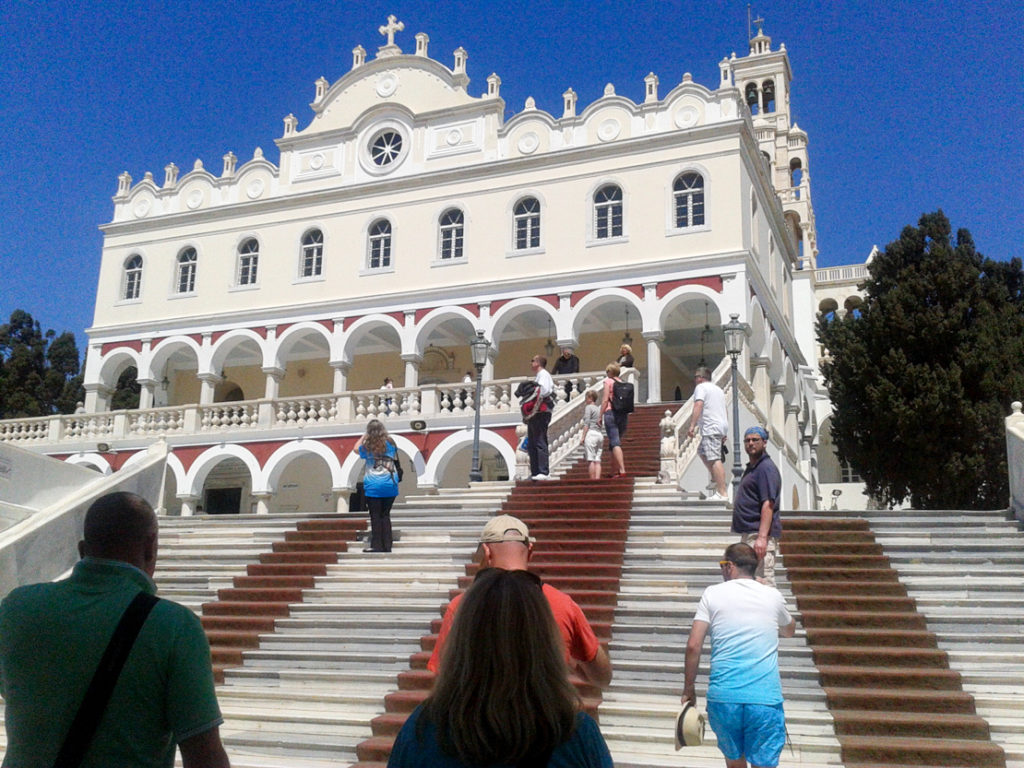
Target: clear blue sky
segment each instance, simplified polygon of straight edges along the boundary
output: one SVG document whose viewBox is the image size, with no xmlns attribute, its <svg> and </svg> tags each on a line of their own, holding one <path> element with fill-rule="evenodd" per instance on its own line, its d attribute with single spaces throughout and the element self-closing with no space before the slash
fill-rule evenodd
<svg viewBox="0 0 1024 768">
<path fill-rule="evenodd" d="M 305 127 L 318 76 L 333 82 L 350 70 L 352 48 L 361 43 L 373 55 L 383 40 L 376 30 L 392 12 L 407 25 L 396 41 L 409 53 L 416 32 L 429 34 L 431 56 L 450 66 L 455 47 L 467 49 L 471 95 L 483 93 L 490 72 L 500 75 L 509 116 L 532 94 L 539 108 L 561 115 L 561 93 L 571 85 L 579 94 L 581 108 L 600 96 L 607 81 L 636 102 L 643 98 L 643 78 L 650 70 L 659 76 L 663 95 L 687 73 L 711 89 L 719 84 L 718 63 L 725 55 L 747 52 L 747 2 L 724 1 L 553 2 L 310 0 L 223 0 L 34 2 L 5 0 L 0 51 L 0 117 L 6 149 L 0 169 L 0 261 L 3 267 L 0 322 L 15 308 L 27 309 L 46 328 L 75 331 L 82 349 L 92 316 L 102 239 L 97 227 L 110 220 L 117 175 L 125 169 L 138 181 L 148 169 L 160 184 L 168 161 L 188 172 L 197 157 L 217 175 L 225 152 L 232 149 L 243 163 L 259 145 L 275 164 L 283 116 L 293 112 Z M 1024 38 L 1019 3 L 916 0 L 912 3 L 772 0 L 753 3 L 776 47 L 785 42 L 794 72 L 792 104 L 795 119 L 809 135 L 809 163 L 822 266 L 861 261 L 876 243 L 882 248 L 923 213 L 942 207 L 955 227 L 968 227 L 982 253 L 1003 260 L 1021 254 L 1024 163 Z"/>
</svg>

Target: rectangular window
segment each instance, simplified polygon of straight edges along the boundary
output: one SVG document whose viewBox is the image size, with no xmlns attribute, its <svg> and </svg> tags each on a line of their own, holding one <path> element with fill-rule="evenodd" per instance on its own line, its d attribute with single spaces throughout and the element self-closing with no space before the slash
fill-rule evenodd
<svg viewBox="0 0 1024 768">
<path fill-rule="evenodd" d="M 196 266 L 194 262 L 189 262 L 180 264 L 178 286 L 178 293 L 189 293 L 194 292 Z"/>
<path fill-rule="evenodd" d="M 239 271 L 238 284 L 243 286 L 256 284 L 257 280 L 258 257 L 254 256 L 241 256 L 239 264 Z"/>
</svg>

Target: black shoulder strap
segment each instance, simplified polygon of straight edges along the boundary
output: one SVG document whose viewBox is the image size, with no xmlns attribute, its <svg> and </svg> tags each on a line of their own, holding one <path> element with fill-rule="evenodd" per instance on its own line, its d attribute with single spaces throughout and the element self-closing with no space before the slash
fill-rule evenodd
<svg viewBox="0 0 1024 768">
<path fill-rule="evenodd" d="M 106 648 L 54 763 L 54 768 L 76 768 L 82 761 L 100 723 L 118 678 L 136 638 L 151 610 L 160 599 L 146 592 L 140 592 L 125 610 Z"/>
</svg>

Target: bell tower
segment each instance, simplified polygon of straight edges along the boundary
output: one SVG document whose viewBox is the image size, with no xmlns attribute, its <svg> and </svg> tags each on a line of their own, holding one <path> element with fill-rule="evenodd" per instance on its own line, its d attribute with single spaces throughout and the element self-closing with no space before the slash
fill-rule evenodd
<svg viewBox="0 0 1024 768">
<path fill-rule="evenodd" d="M 759 147 L 769 166 L 774 186 L 783 206 L 791 233 L 797 243 L 801 256 L 801 268 L 815 268 L 817 249 L 813 209 L 811 202 L 806 133 L 792 120 L 790 100 L 792 73 L 785 44 L 773 51 L 770 37 L 763 32 L 763 19 L 756 19 L 757 32 L 749 41 L 749 54 L 744 57 L 733 56 L 721 63 L 723 85 L 732 84 L 739 92 L 750 113 Z"/>
</svg>

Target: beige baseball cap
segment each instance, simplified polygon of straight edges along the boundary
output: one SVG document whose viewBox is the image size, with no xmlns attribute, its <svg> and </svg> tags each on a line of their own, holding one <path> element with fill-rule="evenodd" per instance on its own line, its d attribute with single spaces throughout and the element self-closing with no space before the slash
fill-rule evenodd
<svg viewBox="0 0 1024 768">
<path fill-rule="evenodd" d="M 535 543 L 535 539 L 529 536 L 528 526 L 519 519 L 510 515 L 500 515 L 489 520 L 483 529 L 480 538 L 480 543 L 496 543 L 513 541 L 528 544 Z"/>
</svg>

